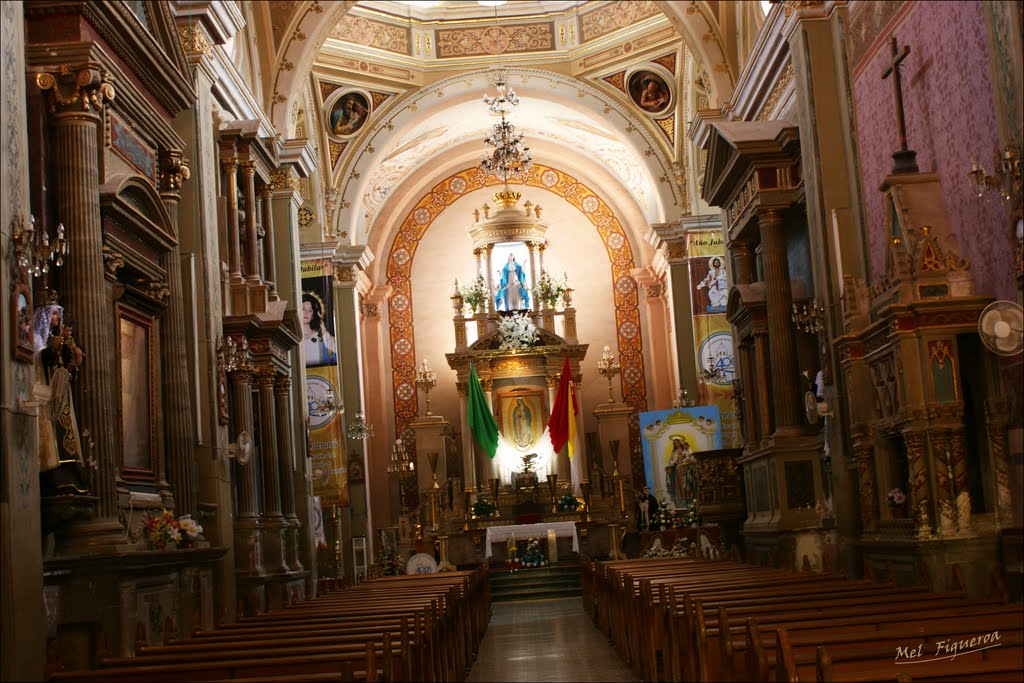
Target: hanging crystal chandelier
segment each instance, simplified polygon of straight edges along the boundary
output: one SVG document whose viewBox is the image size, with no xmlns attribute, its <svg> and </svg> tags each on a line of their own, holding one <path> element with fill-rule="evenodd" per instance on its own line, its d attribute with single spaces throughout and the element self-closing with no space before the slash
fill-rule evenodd
<svg viewBox="0 0 1024 683">
<path fill-rule="evenodd" d="M 491 134 L 483 140 L 486 144 L 494 148 L 481 162 L 481 168 L 486 173 L 492 174 L 501 181 L 506 182 L 511 178 L 527 173 L 532 166 L 531 150 L 525 143 L 523 134 L 516 131 L 515 126 L 508 121 L 507 117 L 519 105 L 519 99 L 509 84 L 504 73 L 500 71 L 494 84 L 498 94 L 494 97 L 485 96 L 484 101 L 492 115 L 500 116 L 500 122 L 492 126 Z"/>
</svg>

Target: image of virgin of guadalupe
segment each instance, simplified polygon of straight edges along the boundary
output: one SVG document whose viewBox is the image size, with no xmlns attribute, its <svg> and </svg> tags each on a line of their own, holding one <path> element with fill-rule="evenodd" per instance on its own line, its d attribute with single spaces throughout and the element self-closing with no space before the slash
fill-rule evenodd
<svg viewBox="0 0 1024 683">
<path fill-rule="evenodd" d="M 328 330 L 324 317 L 324 306 L 319 296 L 312 292 L 304 291 L 302 295 L 303 308 L 302 317 L 303 341 L 302 345 L 304 361 L 307 367 L 337 364 L 337 351 L 335 339 Z"/>
<path fill-rule="evenodd" d="M 39 459 L 41 492 L 43 496 L 87 494 L 88 490 L 83 481 L 83 455 L 71 392 L 72 372 L 76 372 L 84 357 L 71 335 L 70 327 L 64 327 L 64 309 L 55 303 L 36 309 L 33 324 L 36 380 L 33 393 L 40 407 L 39 432 Z"/>
<path fill-rule="evenodd" d="M 533 433 L 532 424 L 533 418 L 529 408 L 522 398 L 518 398 L 513 408 L 512 413 L 513 441 L 518 448 L 526 448 L 530 446 L 533 440 Z"/>
</svg>

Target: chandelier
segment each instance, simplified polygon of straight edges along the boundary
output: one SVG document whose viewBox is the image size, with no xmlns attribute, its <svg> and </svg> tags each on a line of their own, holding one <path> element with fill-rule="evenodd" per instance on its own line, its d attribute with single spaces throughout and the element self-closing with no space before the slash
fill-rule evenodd
<svg viewBox="0 0 1024 683">
<path fill-rule="evenodd" d="M 361 440 L 374 436 L 374 431 L 373 426 L 368 424 L 362 411 L 358 411 L 348 427 L 347 432 L 348 439 L 357 440 Z"/>
<path fill-rule="evenodd" d="M 515 127 L 505 118 L 519 105 L 519 99 L 506 80 L 504 73 L 499 73 L 495 85 L 497 92 L 495 97 L 484 96 L 484 101 L 492 115 L 500 116 L 500 122 L 492 126 L 491 134 L 483 140 L 486 144 L 494 148 L 481 162 L 482 170 L 505 182 L 514 177 L 527 173 L 533 165 L 529 147 L 525 143 L 523 134 L 516 131 Z"/>
</svg>

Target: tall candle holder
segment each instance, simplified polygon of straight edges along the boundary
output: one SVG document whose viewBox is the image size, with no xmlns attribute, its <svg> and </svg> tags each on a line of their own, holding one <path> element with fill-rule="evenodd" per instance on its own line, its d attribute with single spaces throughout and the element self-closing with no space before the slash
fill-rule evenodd
<svg viewBox="0 0 1024 683">
<path fill-rule="evenodd" d="M 556 500 L 557 490 L 557 474 L 548 474 L 546 478 L 548 484 L 552 505 L 552 513 L 558 512 Z"/>
<path fill-rule="evenodd" d="M 436 386 L 437 380 L 436 372 L 431 369 L 427 359 L 423 359 L 421 366 L 416 372 L 415 384 L 417 388 L 424 392 L 426 403 L 426 416 L 431 416 L 432 414 L 430 409 L 429 394 L 432 388 Z"/>
<path fill-rule="evenodd" d="M 398 481 L 400 507 L 404 515 L 410 507 L 407 503 L 405 490 L 406 488 L 406 482 L 410 476 L 415 476 L 415 463 L 409 456 L 401 439 L 397 439 L 393 448 L 391 458 L 387 470 L 389 476 L 394 476 Z"/>
<path fill-rule="evenodd" d="M 609 346 L 604 346 L 602 357 L 597 364 L 599 373 L 607 379 L 609 392 L 609 403 L 615 403 L 613 394 L 612 379 L 619 373 L 621 369 L 619 361 L 614 357 Z"/>
<path fill-rule="evenodd" d="M 613 461 L 613 472 L 612 476 L 613 486 L 617 489 L 619 501 L 620 513 L 620 517 L 624 519 L 626 516 L 625 508 L 623 476 L 619 473 L 618 462 L 618 453 L 620 442 L 619 440 L 610 440 L 609 443 Z"/>
<path fill-rule="evenodd" d="M 489 478 L 488 481 L 493 499 L 495 510 L 495 516 L 500 516 L 499 500 L 498 497 L 500 480 L 496 478 Z"/>
</svg>

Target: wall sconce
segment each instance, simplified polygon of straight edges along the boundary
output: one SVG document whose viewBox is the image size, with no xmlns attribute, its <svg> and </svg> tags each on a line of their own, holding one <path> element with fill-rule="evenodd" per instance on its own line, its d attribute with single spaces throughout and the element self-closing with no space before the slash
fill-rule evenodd
<svg viewBox="0 0 1024 683">
<path fill-rule="evenodd" d="M 374 432 L 373 427 L 367 423 L 363 412 L 359 411 L 348 426 L 347 431 L 347 435 L 350 439 L 357 440 L 362 440 L 373 436 Z"/>
<path fill-rule="evenodd" d="M 994 175 L 988 175 L 984 168 L 978 165 L 976 161 L 972 160 L 972 169 L 967 175 L 972 179 L 978 197 L 982 197 L 988 189 L 997 188 L 1003 200 L 1007 202 L 1013 201 L 1019 197 L 1022 191 L 1022 176 L 1020 155 L 1012 145 L 1007 145 L 1001 156 L 997 156 L 994 162 Z"/>
<path fill-rule="evenodd" d="M 793 304 L 792 321 L 796 326 L 798 330 L 810 334 L 818 334 L 824 330 L 824 309 L 821 303 L 817 299 L 813 299 L 801 305 L 796 303 Z"/>
<path fill-rule="evenodd" d="M 15 261 L 16 269 L 22 272 L 27 280 L 28 276 L 38 277 L 48 272 L 50 261 L 60 268 L 63 264 L 63 260 L 69 251 L 68 242 L 65 238 L 65 230 L 62 223 L 58 223 L 56 237 L 51 241 L 48 231 L 44 229 L 37 229 L 35 217 L 31 215 L 27 226 L 19 214 L 12 221 L 12 251 Z"/>
</svg>

